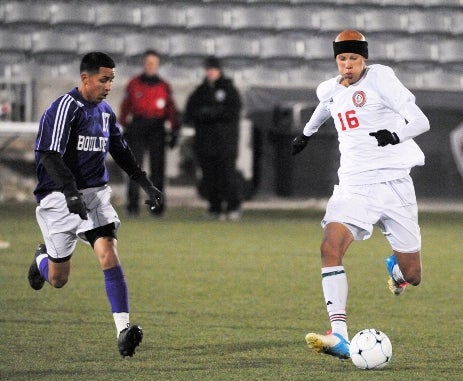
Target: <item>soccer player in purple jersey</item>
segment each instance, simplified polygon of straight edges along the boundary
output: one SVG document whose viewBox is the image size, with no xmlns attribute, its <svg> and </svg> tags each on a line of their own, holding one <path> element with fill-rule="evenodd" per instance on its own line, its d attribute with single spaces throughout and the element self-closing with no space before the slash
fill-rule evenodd
<svg viewBox="0 0 463 381">
<path fill-rule="evenodd" d="M 148 203 L 151 209 L 158 208 L 162 201 L 162 194 L 150 181 L 140 167 L 123 137 L 114 112 L 104 100 L 110 92 L 115 75 L 115 63 L 109 56 L 101 52 L 90 52 L 83 57 L 80 66 L 80 85 L 56 99 L 42 115 L 35 145 L 36 168 L 38 183 L 34 191 L 37 202 L 36 217 L 44 239 L 44 244 L 39 244 L 28 274 L 28 280 L 33 289 L 40 290 L 46 281 L 55 288 L 62 288 L 67 282 L 70 274 L 71 260 L 78 238 L 92 246 L 103 272 L 106 291 L 116 326 L 119 352 L 123 356 L 132 356 L 143 337 L 142 328 L 129 322 L 129 305 L 128 288 L 117 250 L 117 233 L 120 223 L 118 216 L 110 201 L 111 190 L 108 184 L 108 170 L 105 164 L 106 155 L 110 153 L 117 165 L 142 187 L 149 197 Z"/>
</svg>

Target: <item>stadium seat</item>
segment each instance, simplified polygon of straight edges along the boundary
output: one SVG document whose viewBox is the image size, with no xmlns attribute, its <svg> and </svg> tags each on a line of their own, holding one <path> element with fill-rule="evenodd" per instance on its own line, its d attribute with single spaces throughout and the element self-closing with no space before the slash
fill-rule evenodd
<svg viewBox="0 0 463 381">
<path fill-rule="evenodd" d="M 463 91 L 463 77 L 461 72 L 452 72 L 440 69 L 429 72 L 423 73 L 421 87 L 423 89 L 429 90 L 452 91 Z"/>
<path fill-rule="evenodd" d="M 153 49 L 159 52 L 161 56 L 166 56 L 169 52 L 169 43 L 168 36 L 158 35 L 159 34 L 153 35 L 147 33 L 143 33 L 134 33 L 128 34 L 124 36 L 124 52 L 126 59 L 132 62 L 141 62 L 140 60 L 146 50 Z"/>
<path fill-rule="evenodd" d="M 454 72 L 463 72 L 463 41 L 458 38 L 456 39 L 444 39 L 438 42 L 438 60 L 440 64 L 440 68 L 447 71 Z"/>
<path fill-rule="evenodd" d="M 371 36 L 375 34 L 383 36 L 385 33 L 389 35 L 406 35 L 408 32 L 408 24 L 407 13 L 401 9 L 384 7 L 386 8 L 367 10 L 361 13 L 361 29 L 366 35 L 367 39 Z"/>
<path fill-rule="evenodd" d="M 200 66 L 193 67 L 189 66 L 168 63 L 160 66 L 159 72 L 161 76 L 170 82 L 179 82 L 198 83 L 203 80 L 204 74 L 204 69 Z"/>
<path fill-rule="evenodd" d="M 210 55 L 214 53 L 214 43 L 212 38 L 210 38 L 196 34 L 171 34 L 169 37 L 169 56 L 174 57 L 204 57 Z"/>
<path fill-rule="evenodd" d="M 140 7 L 141 17 L 140 26 L 145 30 L 148 28 L 163 28 L 163 30 L 167 29 L 181 29 L 185 28 L 186 19 L 185 8 L 183 7 L 177 7 L 172 5 L 158 4 L 154 4 Z"/>
<path fill-rule="evenodd" d="M 230 16 L 225 7 L 208 5 L 208 6 L 200 5 L 202 6 L 190 6 L 186 8 L 186 14 L 185 23 L 187 29 L 203 29 L 207 30 L 224 29 L 228 29 L 230 22 Z"/>
<path fill-rule="evenodd" d="M 214 48 L 213 50 L 215 55 L 220 58 L 229 59 L 236 58 L 251 59 L 255 59 L 259 57 L 259 42 L 257 38 L 250 38 L 245 36 L 239 35 L 218 35 L 213 38 Z"/>
<path fill-rule="evenodd" d="M 451 19 L 449 14 L 441 12 L 434 10 L 413 10 L 407 13 L 408 23 L 408 32 L 412 34 L 424 34 L 436 36 L 442 35 L 446 35 L 450 34 L 451 30 Z"/>
<path fill-rule="evenodd" d="M 50 8 L 50 25 L 61 30 L 82 30 L 79 28 L 87 28 L 93 26 L 95 21 L 95 13 L 93 8 L 88 6 L 88 4 L 74 3 L 53 3 Z"/>
<path fill-rule="evenodd" d="M 331 36 L 322 37 L 318 36 L 309 36 L 305 41 L 305 58 L 310 61 L 334 60 L 332 45 L 333 37 Z"/>
<path fill-rule="evenodd" d="M 412 90 L 418 89 L 422 88 L 423 78 L 423 70 L 417 70 L 413 67 L 401 66 L 394 65 L 394 72 L 398 79 L 408 88 Z"/>
<path fill-rule="evenodd" d="M 31 48 L 30 34 L 18 33 L 7 30 L 0 30 L 0 62 L 6 64 L 12 64 L 18 62 L 24 61 Z"/>
<path fill-rule="evenodd" d="M 92 51 L 103 51 L 112 57 L 114 60 L 119 61 L 124 54 L 124 39 L 116 35 L 106 34 L 101 33 L 92 31 L 93 32 L 82 33 L 78 35 L 78 47 L 77 51 L 80 56 Z"/>
<path fill-rule="evenodd" d="M 374 35 L 370 39 L 367 35 L 368 42 L 369 58 L 369 64 L 377 63 L 387 65 L 391 64 L 393 61 L 393 46 L 390 37 L 384 37 L 380 38 L 379 35 Z"/>
<path fill-rule="evenodd" d="M 41 27 L 45 28 L 48 26 L 50 15 L 50 8 L 40 2 L 34 2 L 34 3 L 19 1 L 13 1 L 5 4 L 4 9 L 4 14 L 3 23 L 6 25 L 13 26 L 29 30 L 36 30 Z"/>
<path fill-rule="evenodd" d="M 244 30 L 261 32 L 274 30 L 276 21 L 276 15 L 271 6 L 262 7 L 244 6 L 239 7 L 233 7 L 230 11 L 230 26 L 232 30 Z"/>
<path fill-rule="evenodd" d="M 140 26 L 141 18 L 141 12 L 140 8 L 137 8 L 132 5 L 119 5 L 115 6 L 112 4 L 103 4 L 95 6 L 95 26 L 101 29 L 103 29 L 109 32 L 119 32 L 132 31 Z"/>
<path fill-rule="evenodd" d="M 283 31 L 295 31 L 314 32 L 318 30 L 320 26 L 318 14 L 319 6 L 309 8 L 307 7 L 285 7 L 276 11 L 275 29 L 280 32 Z"/>
<path fill-rule="evenodd" d="M 278 36 L 268 36 L 270 37 L 265 37 L 260 40 L 260 58 L 268 60 L 280 59 L 297 60 L 303 60 L 305 51 L 305 46 L 304 42 L 300 37 L 299 39 L 293 38 L 289 38 Z"/>
<path fill-rule="evenodd" d="M 68 34 L 50 31 L 39 31 L 31 34 L 31 52 L 35 60 L 42 62 L 49 62 L 54 64 L 75 59 L 78 46 L 78 42 L 76 36 L 73 34 Z"/>
<path fill-rule="evenodd" d="M 335 76 L 336 74 L 334 66 L 333 65 L 333 70 L 328 70 L 325 68 L 321 68 L 308 65 L 303 66 L 295 67 L 288 68 L 287 72 L 289 85 L 293 87 L 309 87 L 315 89 L 322 81 L 326 80 Z"/>
<path fill-rule="evenodd" d="M 452 12 L 449 17 L 450 23 L 450 29 L 452 34 L 456 36 L 461 36 L 463 33 L 463 12 L 461 12 L 461 7 L 459 11 Z"/>
<path fill-rule="evenodd" d="M 319 14 L 320 32 L 323 33 L 329 34 L 332 39 L 341 31 L 345 29 L 361 29 L 362 26 L 361 21 L 362 20 L 359 11 L 352 9 L 333 8 L 321 10 Z"/>
<path fill-rule="evenodd" d="M 424 41 L 411 38 L 396 39 L 392 44 L 394 61 L 403 64 L 423 64 L 428 66 L 438 63 L 438 46 L 431 41 Z"/>
<path fill-rule="evenodd" d="M 235 79 L 240 82 L 244 83 L 249 86 L 250 85 L 281 86 L 283 80 L 285 80 L 284 76 L 285 76 L 281 69 L 275 68 L 270 68 L 260 65 L 255 66 L 242 68 L 239 72 L 235 72 Z"/>
</svg>

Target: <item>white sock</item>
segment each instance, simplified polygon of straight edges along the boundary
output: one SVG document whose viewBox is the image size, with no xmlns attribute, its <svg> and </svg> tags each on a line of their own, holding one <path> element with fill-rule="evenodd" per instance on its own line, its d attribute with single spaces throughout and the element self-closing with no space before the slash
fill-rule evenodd
<svg viewBox="0 0 463 381">
<path fill-rule="evenodd" d="M 348 336 L 346 318 L 346 308 L 348 292 L 348 286 L 346 274 L 343 266 L 335 266 L 333 267 L 326 267 L 322 268 L 322 286 L 327 310 L 330 320 L 332 333 L 337 333 L 342 335 L 348 341 Z"/>
<path fill-rule="evenodd" d="M 405 280 L 403 275 L 398 265 L 399 264 L 395 264 L 392 270 L 392 276 L 394 280 L 400 284 L 403 283 L 405 283 Z"/>
<path fill-rule="evenodd" d="M 37 256 L 36 259 L 37 266 L 39 267 L 41 262 L 44 258 L 48 258 L 48 254 L 41 254 Z"/>
<path fill-rule="evenodd" d="M 129 319 L 129 313 L 124 312 L 121 312 L 117 313 L 113 313 L 113 316 L 116 327 L 117 333 L 117 337 L 118 337 L 120 332 L 124 329 L 129 327 L 130 326 Z"/>
</svg>

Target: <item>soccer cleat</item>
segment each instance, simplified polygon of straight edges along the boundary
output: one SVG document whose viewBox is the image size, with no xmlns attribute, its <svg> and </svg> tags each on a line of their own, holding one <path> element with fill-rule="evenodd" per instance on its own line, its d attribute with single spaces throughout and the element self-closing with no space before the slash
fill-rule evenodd
<svg viewBox="0 0 463 381">
<path fill-rule="evenodd" d="M 31 287 L 35 290 L 39 290 L 43 287 L 45 280 L 40 273 L 36 260 L 37 257 L 42 254 L 46 254 L 47 250 L 45 245 L 43 244 L 39 244 L 35 253 L 34 259 L 30 266 L 28 274 L 28 280 Z"/>
<path fill-rule="evenodd" d="M 388 285 L 388 286 L 392 293 L 398 296 L 399 295 L 405 290 L 405 287 L 409 284 L 406 282 L 398 283 L 393 277 L 393 269 L 396 264 L 397 264 L 397 260 L 394 254 L 393 254 L 386 258 L 386 266 L 389 274 Z"/>
<path fill-rule="evenodd" d="M 135 353 L 135 349 L 141 342 L 143 338 L 143 332 L 142 328 L 136 325 L 133 325 L 127 328 L 126 328 L 119 333 L 118 340 L 118 346 L 120 354 L 124 357 L 128 356 L 132 357 Z"/>
<path fill-rule="evenodd" d="M 305 338 L 308 345 L 311 349 L 318 353 L 324 353 L 338 358 L 343 360 L 350 358 L 350 354 L 349 343 L 341 334 L 335 333 L 327 335 L 322 335 L 314 333 L 308 333 Z"/>
</svg>

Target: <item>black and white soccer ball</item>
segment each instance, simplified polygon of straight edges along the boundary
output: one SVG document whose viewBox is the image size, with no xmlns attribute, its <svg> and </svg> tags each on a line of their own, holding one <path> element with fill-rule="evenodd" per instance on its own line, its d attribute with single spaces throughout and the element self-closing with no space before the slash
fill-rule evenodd
<svg viewBox="0 0 463 381">
<path fill-rule="evenodd" d="M 392 355 L 392 345 L 388 336 L 381 331 L 371 328 L 373 329 L 365 329 L 358 332 L 352 339 L 350 343 L 350 353 L 351 359 L 354 365 L 361 369 L 380 369 L 386 366 L 391 361 Z"/>
</svg>

